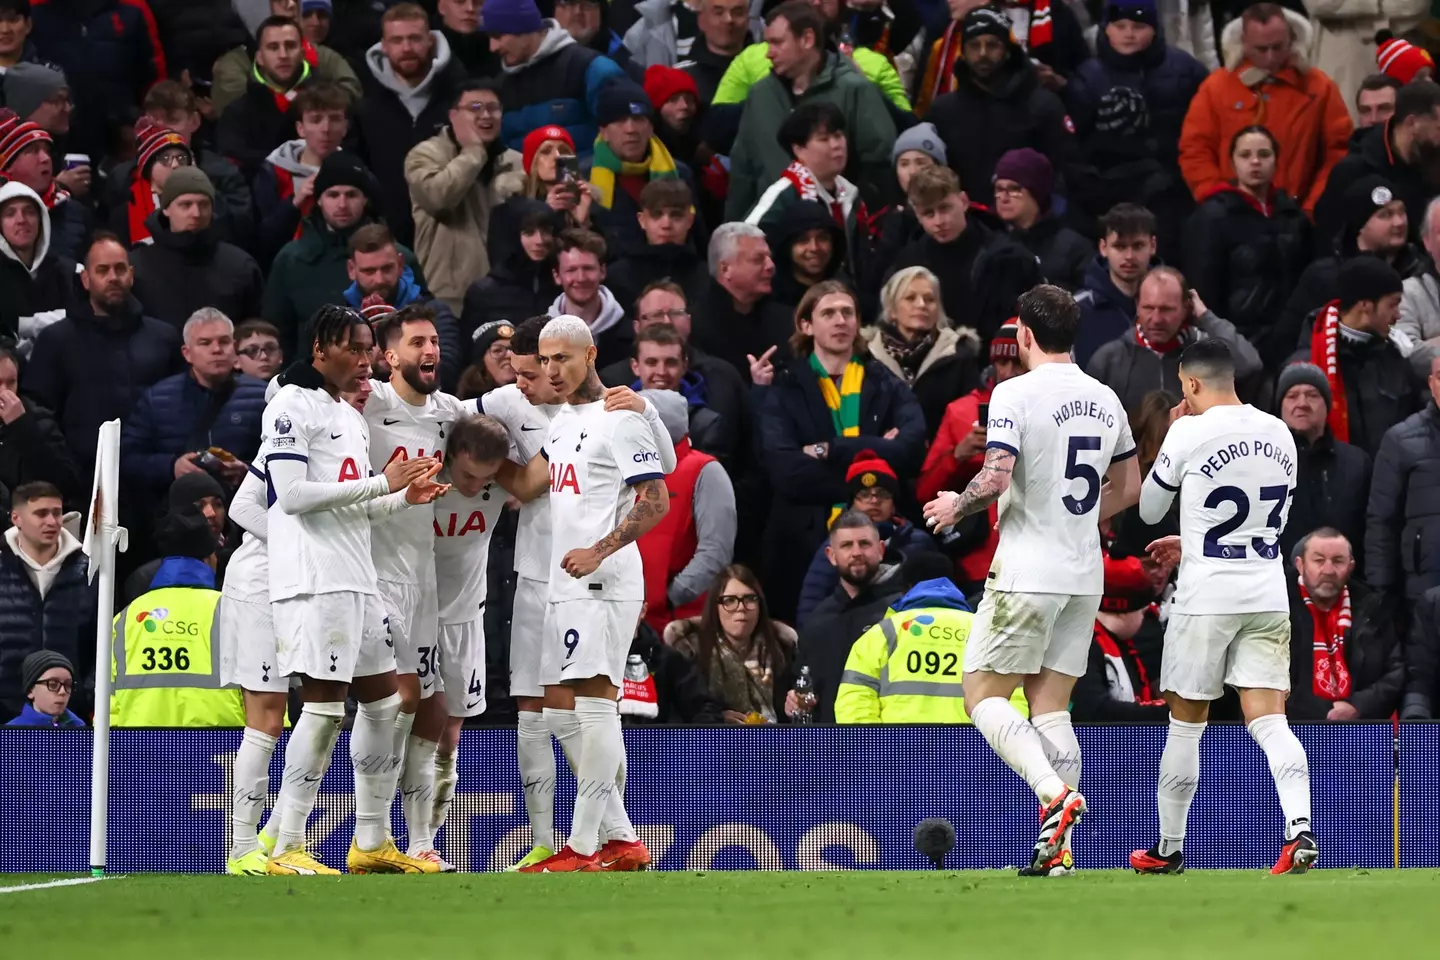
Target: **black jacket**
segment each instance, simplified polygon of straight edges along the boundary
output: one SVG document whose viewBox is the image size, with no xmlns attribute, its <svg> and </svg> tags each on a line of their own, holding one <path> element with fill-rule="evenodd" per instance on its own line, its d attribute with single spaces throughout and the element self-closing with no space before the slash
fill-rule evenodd
<svg viewBox="0 0 1440 960">
<path fill-rule="evenodd" d="M 732 475 L 739 463 L 748 460 L 741 451 L 733 450 L 733 439 L 749 436 L 750 413 L 747 385 L 736 370 L 728 363 L 692 346 L 689 369 L 704 378 L 705 392 L 705 408 L 717 415 L 721 426 L 718 433 L 727 443 L 727 449 L 715 450 L 715 444 L 704 442 L 697 436 L 691 437 L 693 447 L 718 458 Z M 607 387 L 634 385 L 636 378 L 627 359 L 610 364 L 598 371 L 602 382 Z M 691 427 L 697 423 L 692 406 Z"/>
<path fill-rule="evenodd" d="M 465 295 L 460 320 L 460 341 L 467 344 L 472 342 L 474 331 L 484 324 L 494 320 L 506 320 L 515 325 L 531 317 L 544 315 L 561 291 L 553 276 L 553 263 L 548 260 L 537 263 L 530 260 L 518 247 L 507 260 L 494 266 L 488 276 L 471 284 Z"/>
<path fill-rule="evenodd" d="M 610 249 L 625 250 L 644 246 L 646 239 L 637 219 L 640 208 L 638 202 L 616 182 L 611 209 L 602 208 L 597 201 L 591 205 L 592 228 L 603 234 Z M 700 194 L 690 167 L 679 158 L 675 158 L 678 177 L 690 190 L 696 220 L 690 232 L 690 239 L 697 249 L 708 249 L 709 232 L 704 222 L 700 205 Z"/>
<path fill-rule="evenodd" d="M 23 339 L 19 331 L 22 318 L 58 310 L 67 312 L 76 306 L 80 296 L 75 262 L 52 251 L 46 253 L 33 275 L 22 263 L 8 255 L 9 245 L 4 243 L 5 253 L 0 255 L 0 334 L 14 340 Z"/>
<path fill-rule="evenodd" d="M 58 652 L 76 665 L 76 681 L 84 681 L 82 664 L 93 662 L 95 595 L 86 580 L 87 556 L 78 549 L 68 555 L 62 563 L 58 574 L 43 599 L 9 543 L 0 538 L 0 715 L 14 716 L 25 703 L 25 692 L 22 688 L 22 663 L 28 655 L 42 649 Z"/>
<path fill-rule="evenodd" d="M 1281 557 L 1288 560 L 1295 545 L 1310 532 L 1322 526 L 1334 527 L 1348 538 L 1357 562 L 1363 562 L 1366 525 L 1365 513 L 1371 484 L 1371 457 L 1353 444 L 1336 441 L 1328 426 L 1323 435 L 1313 444 L 1292 431 L 1297 449 L 1296 484 L 1286 526 L 1280 537 Z"/>
<path fill-rule="evenodd" d="M 1082 286 L 1087 269 L 1096 256 L 1095 244 L 1054 217 L 1045 215 L 1028 230 L 1011 229 L 1009 236 L 1035 255 L 1046 282 L 1060 286 L 1073 292 Z"/>
<path fill-rule="evenodd" d="M 630 247 L 617 259 L 607 266 L 604 283 L 633 320 L 636 301 L 646 286 L 661 279 L 669 279 L 680 285 L 685 292 L 687 304 L 692 313 L 697 309 L 709 286 L 710 278 L 706 262 L 691 242 L 683 244 L 641 245 Z"/>
<path fill-rule="evenodd" d="M 706 39 L 702 35 L 695 38 L 689 57 L 684 59 L 684 66 L 680 67 L 685 73 L 689 74 L 696 84 L 699 104 L 710 104 L 724 75 L 735 58 L 731 56 L 718 55 L 709 50 Z"/>
<path fill-rule="evenodd" d="M 642 620 L 632 641 L 630 655 L 638 655 L 644 660 L 656 687 L 658 714 L 654 719 L 625 716 L 625 721 L 631 723 L 718 725 L 723 723 L 722 706 L 712 695 L 695 662 L 679 651 L 664 644 L 658 634 Z"/>
<path fill-rule="evenodd" d="M 821 280 L 840 278 L 853 288 L 853 284 L 842 272 L 846 251 L 846 238 L 844 229 L 839 226 L 824 205 L 817 201 L 799 201 L 789 205 L 778 219 L 771 223 L 767 231 L 767 241 L 775 269 L 772 285 L 772 297 L 793 313 L 809 287 L 796 278 L 791 247 L 802 234 L 814 229 L 825 230 L 829 234 L 832 246 L 830 261 Z"/>
<path fill-rule="evenodd" d="M 876 580 L 852 598 L 842 586 L 814 608 L 800 632 L 797 647 L 797 669 L 809 666 L 817 700 L 814 721 L 835 724 L 835 699 L 849 653 L 855 641 L 885 616 L 887 607 L 904 593 L 904 586 L 899 581 L 898 568 L 882 566 Z"/>
<path fill-rule="evenodd" d="M 953 324 L 975 328 L 986 346 L 995 331 L 1014 315 L 1018 297 L 1043 279 L 1035 255 L 1011 238 L 997 233 L 972 218 L 956 241 L 941 245 L 927 235 L 903 249 L 892 262 L 891 274 L 907 266 L 924 265 L 940 278 L 942 305 Z"/>
<path fill-rule="evenodd" d="M 1415 604 L 1413 622 L 1404 653 L 1407 671 L 1401 718 L 1409 720 L 1440 719 L 1440 587 L 1433 587 L 1426 590 Z"/>
<path fill-rule="evenodd" d="M 1276 320 L 1312 254 L 1311 226 L 1303 210 L 1286 193 L 1277 190 L 1266 208 L 1234 187 L 1226 187 L 1209 197 L 1189 220 L 1184 237 L 1183 274 L 1207 305 L 1224 316 L 1265 356 L 1284 355 L 1293 349 L 1293 340 L 1275 348 L 1268 343 Z"/>
<path fill-rule="evenodd" d="M 1377 590 L 1384 591 L 1392 600 L 1404 597 L 1413 602 L 1432 587 L 1440 586 L 1440 411 L 1432 400 L 1420 412 L 1413 414 L 1390 430 L 1379 447 L 1371 480 L 1364 545 L 1367 582 Z"/>
<path fill-rule="evenodd" d="M 1072 715 L 1078 723 L 1138 723 L 1161 724 L 1168 722 L 1168 708 L 1161 700 L 1160 684 L 1164 628 L 1153 613 L 1147 612 L 1137 634 L 1128 640 L 1123 640 L 1108 633 L 1097 621 L 1089 651 L 1086 673 L 1076 681 L 1072 695 Z M 1119 694 L 1127 689 L 1132 699 L 1124 699 Z M 1147 680 L 1149 685 L 1149 699 L 1144 698 Z"/>
<path fill-rule="evenodd" d="M 248 319 L 261 317 L 264 280 L 258 265 L 250 255 L 238 247 L 220 240 L 220 229 L 214 224 L 201 231 L 179 233 L 173 232 L 165 215 L 156 210 L 146 221 L 154 243 L 137 245 L 130 254 L 135 277 L 133 292 L 150 314 L 180 330 L 194 312 L 202 307 L 215 307 L 237 324 Z"/>
<path fill-rule="evenodd" d="M 797 358 L 776 371 L 774 382 L 764 393 L 757 415 L 761 457 L 773 489 L 773 504 L 765 535 L 766 592 L 773 617 L 791 620 L 812 555 L 825 537 L 831 508 L 850 499 L 845 473 L 858 452 L 872 449 L 903 478 L 917 474 L 925 453 L 925 421 L 920 405 L 908 388 L 875 359 L 866 357 L 860 404 L 859 436 L 839 437 L 807 358 Z M 824 461 L 806 454 L 803 448 L 819 442 L 831 445 Z M 893 440 L 882 436 L 893 427 L 900 432 Z"/>
<path fill-rule="evenodd" d="M 971 202 L 993 206 L 993 174 L 998 159 L 1009 150 L 1030 147 L 1046 155 L 1062 180 L 1079 159 L 1078 146 L 1065 108 L 1057 96 L 1042 87 L 1035 69 L 1019 46 L 1012 46 L 1012 57 L 990 89 L 979 87 L 971 77 L 963 59 L 957 59 L 954 69 L 958 88 L 935 99 L 926 119 L 935 125 L 946 147 L 948 165 L 955 170 Z"/>
<path fill-rule="evenodd" d="M 197 165 L 210 179 L 215 189 L 213 220 L 221 229 L 221 239 L 247 249 L 255 235 L 256 225 L 251 186 L 235 163 L 214 152 L 192 145 Z M 128 208 L 136 165 L 133 160 L 117 164 L 106 178 L 100 191 L 101 221 L 128 246 L 133 242 L 130 233 Z M 298 210 L 290 231 L 291 235 L 299 221 Z M 287 242 L 293 236 L 285 236 Z"/>
<path fill-rule="evenodd" d="M 96 315 L 88 303 L 80 305 L 65 319 L 53 324 L 40 333 L 25 371 L 24 393 L 55 413 L 84 485 L 88 485 L 92 474 L 99 426 L 108 420 L 127 417 L 144 389 L 184 367 L 180 357 L 180 336 L 175 327 L 143 314 L 139 302 L 132 297 L 117 316 Z"/>
<path fill-rule="evenodd" d="M 1329 251 L 1342 236 L 1347 219 L 1343 201 L 1344 192 L 1350 185 L 1364 177 L 1373 174 L 1381 176 L 1392 185 L 1398 198 L 1405 202 L 1411 239 L 1420 242 L 1425 209 L 1436 190 L 1427 181 L 1423 171 L 1399 158 L 1391 145 L 1389 121 L 1356 133 L 1351 142 L 1349 153 L 1332 168 L 1324 190 L 1315 207 L 1316 241 L 1318 250 Z"/>
<path fill-rule="evenodd" d="M 12 423 L 0 423 L 0 483 L 9 493 L 22 484 L 35 481 L 47 481 L 59 488 L 67 507 L 82 509 L 89 494 L 88 486 L 82 482 L 75 460 L 56 422 L 55 414 L 31 401 L 24 401 L 24 412 Z M 2 520 L 0 526 L 9 526 L 9 504 L 7 499 Z"/>
<path fill-rule="evenodd" d="M 1352 624 L 1344 639 L 1344 657 L 1352 679 L 1352 693 L 1346 700 L 1358 711 L 1362 720 L 1387 719 L 1400 705 L 1406 670 L 1400 642 L 1393 624 L 1393 618 L 1381 594 L 1352 578 L 1350 584 Z M 1286 703 L 1286 715 L 1293 722 L 1324 721 L 1334 702 L 1314 693 L 1314 621 L 1310 610 L 1300 597 L 1296 578 L 1288 577 L 1290 584 L 1291 660 L 1291 688 Z"/>
<path fill-rule="evenodd" d="M 692 318 L 691 342 L 709 354 L 730 363 L 740 374 L 745 383 L 750 384 L 750 372 L 747 355 L 759 357 L 772 346 L 780 347 L 771 358 L 777 367 L 789 356 L 788 341 L 794 330 L 793 312 L 771 297 L 765 297 L 746 315 L 735 310 L 733 296 L 717 282 L 712 280 L 705 294 L 698 303 L 691 306 Z"/>
<path fill-rule="evenodd" d="M 1378 454 L 1387 431 L 1426 405 L 1426 396 L 1409 360 L 1403 356 L 1391 341 L 1372 337 L 1364 341 L 1349 340 L 1342 332 L 1337 338 L 1337 356 L 1340 375 L 1346 391 L 1349 431 L 1347 442 L 1363 450 L 1379 462 Z M 1292 361 L 1310 361 L 1308 345 L 1292 357 Z M 1371 586 L 1380 586 L 1370 579 Z"/>
<path fill-rule="evenodd" d="M 249 80 L 244 95 L 227 106 L 217 122 L 216 141 L 219 152 L 237 164 L 246 183 L 253 181 L 266 157 L 282 143 L 295 137 L 294 121 L 288 110 L 281 111 L 273 91 L 252 76 Z M 407 199 L 409 191 L 402 191 Z"/>
</svg>

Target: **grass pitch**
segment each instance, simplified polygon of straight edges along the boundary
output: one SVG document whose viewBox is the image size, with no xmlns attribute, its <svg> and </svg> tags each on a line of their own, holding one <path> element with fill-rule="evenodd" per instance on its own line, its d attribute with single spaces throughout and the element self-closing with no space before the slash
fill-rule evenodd
<svg viewBox="0 0 1440 960">
<path fill-rule="evenodd" d="M 1141 877 L 1121 871 L 1092 871 L 1057 880 L 1024 880 L 1001 872 L 667 873 L 544 876 L 468 875 L 417 877 L 233 878 L 221 876 L 137 875 L 87 884 L 5 893 L 3 887 L 54 879 L 30 876 L 0 876 L 0 957 L 60 956 L 70 960 L 180 957 L 321 960 L 340 957 L 541 958 L 637 957 L 786 960 L 974 956 L 1081 958 L 1339 958 L 1437 955 L 1432 913 L 1440 896 L 1440 871 L 1318 870 L 1299 878 L 1230 871 L 1195 871 L 1179 877 Z"/>
</svg>

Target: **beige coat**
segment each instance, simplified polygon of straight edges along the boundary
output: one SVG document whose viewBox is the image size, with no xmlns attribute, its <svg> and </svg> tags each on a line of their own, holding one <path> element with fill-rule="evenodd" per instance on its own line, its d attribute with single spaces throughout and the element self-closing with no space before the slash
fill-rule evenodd
<svg viewBox="0 0 1440 960">
<path fill-rule="evenodd" d="M 486 246 L 491 211 L 508 197 L 522 192 L 524 181 L 521 153 L 506 149 L 487 185 L 477 179 L 489 156 L 483 146 L 460 147 L 448 128 L 414 147 L 405 159 L 405 175 L 411 198 L 415 227 L 414 248 L 431 292 L 459 314 L 469 284 L 488 275 L 490 265 Z"/>
</svg>

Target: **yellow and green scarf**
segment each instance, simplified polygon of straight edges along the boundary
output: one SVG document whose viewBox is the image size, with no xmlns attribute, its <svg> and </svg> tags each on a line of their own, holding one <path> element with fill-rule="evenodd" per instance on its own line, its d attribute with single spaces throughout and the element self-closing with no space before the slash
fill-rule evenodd
<svg viewBox="0 0 1440 960">
<path fill-rule="evenodd" d="M 860 435 L 860 403 L 864 377 L 864 366 L 857 357 L 852 357 L 844 370 L 838 389 L 816 355 L 812 353 L 809 358 L 810 367 L 817 377 L 821 393 L 830 412 L 836 435 L 846 437 L 856 437 Z M 827 522 L 827 527 L 835 521 L 844 510 L 846 505 L 842 503 L 833 506 Z"/>
<path fill-rule="evenodd" d="M 650 181 L 672 179 L 679 177 L 674 158 L 657 137 L 651 137 L 647 161 L 636 163 L 622 161 L 602 138 L 597 138 L 594 147 L 590 182 L 598 190 L 600 205 L 606 209 L 613 208 L 617 178 L 621 176 L 646 176 Z"/>
</svg>

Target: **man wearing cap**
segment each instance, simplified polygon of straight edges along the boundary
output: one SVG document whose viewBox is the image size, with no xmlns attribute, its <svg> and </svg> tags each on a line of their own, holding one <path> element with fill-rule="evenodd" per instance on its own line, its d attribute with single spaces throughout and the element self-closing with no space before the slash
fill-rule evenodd
<svg viewBox="0 0 1440 960">
<path fill-rule="evenodd" d="M 379 185 L 356 153 L 341 150 L 323 159 L 315 176 L 311 190 L 315 203 L 312 212 L 303 217 L 299 236 L 282 247 L 272 263 L 261 314 L 281 331 L 281 345 L 287 357 L 297 357 L 300 342 L 308 343 L 308 324 L 319 306 L 338 302 L 351 282 L 347 269 L 349 240 L 362 227 L 379 222 Z M 396 246 L 417 281 L 423 275 L 413 251 L 403 245 Z"/>
<path fill-rule="evenodd" d="M 193 152 L 183 135 L 148 116 L 142 116 L 135 125 L 136 160 L 132 173 L 127 179 L 130 187 L 125 205 L 112 207 L 109 225 L 124 242 L 132 245 L 152 239 L 147 221 L 159 208 L 162 191 L 171 171 L 194 165 Z"/>
<path fill-rule="evenodd" d="M 685 397 L 672 389 L 645 389 L 639 392 L 653 403 L 675 446 L 676 468 L 664 477 L 672 507 L 663 520 L 637 540 L 645 573 L 646 612 L 643 620 L 661 635 L 669 622 L 702 614 L 708 588 L 717 574 L 732 562 L 736 528 L 735 493 L 730 479 L 715 457 L 691 448 L 689 434 L 689 410 Z"/>
<path fill-rule="evenodd" d="M 12 493 L 11 526 L 0 543 L 0 716 L 11 717 L 20 712 L 38 675 L 31 676 L 26 658 L 40 650 L 51 651 L 75 662 L 93 639 L 94 596 L 87 584 L 87 560 L 75 531 L 66 528 L 61 492 L 50 483 L 39 481 L 20 485 Z"/>
<path fill-rule="evenodd" d="M 114 727 L 244 727 L 245 719 L 241 690 L 220 687 L 220 653 L 213 643 L 214 612 L 220 597 L 215 578 L 217 540 L 205 517 L 192 507 L 169 513 L 155 532 L 163 557 L 149 589 L 116 614 L 113 624 L 111 722 Z"/>
<path fill-rule="evenodd" d="M 1336 439 L 1327 422 L 1333 399 L 1330 385 L 1322 369 L 1309 362 L 1294 362 L 1281 369 L 1276 390 L 1280 416 L 1294 436 L 1297 451 L 1296 480 L 1287 524 L 1280 538 L 1281 553 L 1286 557 L 1303 536 L 1322 525 L 1337 527 L 1353 544 L 1363 544 L 1366 519 L 1365 512 L 1370 488 L 1372 464 L 1370 456 L 1356 446 Z"/>
<path fill-rule="evenodd" d="M 493 50 L 499 55 L 504 71 L 500 79 L 500 99 L 505 109 L 501 137 L 509 149 L 521 150 L 526 136 L 533 130 L 552 124 L 566 128 L 581 156 L 589 154 L 598 134 L 597 116 L 600 92 L 609 82 L 625 78 L 623 70 L 614 60 L 578 43 L 555 20 L 543 19 L 534 0 L 486 0 L 481 16 Z"/>
<path fill-rule="evenodd" d="M 62 71 L 53 66 L 39 63 L 18 63 L 6 71 L 0 84 L 4 104 L 14 110 L 21 119 L 36 124 L 63 145 L 70 129 L 71 104 L 68 83 Z M 88 193 L 89 178 L 87 169 L 85 175 L 66 178 L 62 175 L 56 176 L 72 195 L 83 197 Z"/>
<path fill-rule="evenodd" d="M 1095 257 L 1095 247 L 1090 241 L 1051 215 L 1051 200 L 1054 187 L 1054 169 L 1047 157 L 1032 148 L 1027 147 L 1005 152 L 997 162 L 994 181 L 995 211 L 1008 228 L 1011 236 L 1034 254 L 1047 281 L 1073 292 L 1083 285 L 1086 272 Z"/>
<path fill-rule="evenodd" d="M 990 206 L 993 202 L 993 179 L 997 160 L 1008 151 L 1028 146 L 1046 156 L 1063 177 L 1080 159 L 1073 124 L 1058 96 L 1041 86 L 1035 67 L 1012 35 L 1010 22 L 1004 13 L 986 6 L 969 12 L 962 22 L 962 61 L 956 64 L 957 88 L 937 98 L 926 119 L 934 124 L 945 143 L 950 166 L 955 169 L 972 202 Z"/>
<path fill-rule="evenodd" d="M 22 685 L 26 702 L 19 715 L 9 721 L 5 726 L 22 727 L 59 727 L 80 728 L 86 726 L 80 717 L 68 709 L 75 687 L 74 668 L 70 661 L 60 653 L 50 650 L 40 650 L 25 658 L 22 669 Z"/>
<path fill-rule="evenodd" d="M 154 316 L 179 328 L 201 307 L 215 307 L 228 317 L 261 317 L 264 282 L 259 266 L 247 252 L 220 239 L 220 230 L 213 222 L 215 190 L 207 175 L 197 167 L 183 166 L 170 173 L 161 192 L 158 207 L 145 221 L 152 242 L 136 246 L 132 259 L 135 271 L 135 294 Z"/>
<path fill-rule="evenodd" d="M 49 133 L 34 123 L 21 120 L 14 111 L 7 107 L 0 110 L 0 172 L 6 179 L 24 184 L 39 196 L 50 214 L 51 246 L 57 254 L 76 260 L 81 255 L 82 247 L 92 228 L 92 217 L 88 208 L 79 201 L 72 202 L 69 193 L 55 180 L 52 154 L 53 139 Z"/>
</svg>

